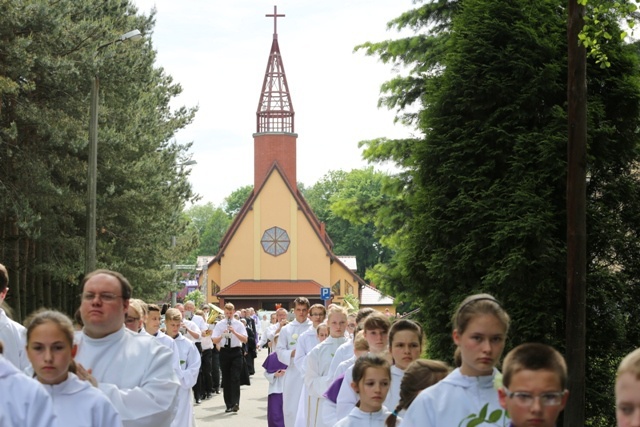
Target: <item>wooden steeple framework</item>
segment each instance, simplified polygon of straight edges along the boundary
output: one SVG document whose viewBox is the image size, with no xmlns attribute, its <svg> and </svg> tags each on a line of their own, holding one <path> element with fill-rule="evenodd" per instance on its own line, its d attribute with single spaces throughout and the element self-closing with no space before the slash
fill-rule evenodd
<svg viewBox="0 0 640 427">
<path fill-rule="evenodd" d="M 274 6 L 274 13 L 265 15 L 265 17 L 274 17 L 274 29 L 273 40 L 265 75 L 262 87 L 260 99 L 257 111 L 257 133 L 294 133 L 294 113 L 277 37 L 277 18 L 286 16 L 277 12 L 277 6 Z"/>
</svg>

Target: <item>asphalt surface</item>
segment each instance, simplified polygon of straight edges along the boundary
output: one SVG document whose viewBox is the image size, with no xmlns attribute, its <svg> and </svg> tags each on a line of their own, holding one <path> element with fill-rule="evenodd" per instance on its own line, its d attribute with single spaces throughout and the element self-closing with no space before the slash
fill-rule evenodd
<svg viewBox="0 0 640 427">
<path fill-rule="evenodd" d="M 268 382 L 264 376 L 262 365 L 267 355 L 266 349 L 262 349 L 255 360 L 255 375 L 251 376 L 251 386 L 241 386 L 240 410 L 235 413 L 225 413 L 226 406 L 225 406 L 222 392 L 207 400 L 203 400 L 201 404 L 194 404 L 196 423 L 197 427 L 213 426 L 236 427 L 267 427 L 267 408 Z"/>
</svg>

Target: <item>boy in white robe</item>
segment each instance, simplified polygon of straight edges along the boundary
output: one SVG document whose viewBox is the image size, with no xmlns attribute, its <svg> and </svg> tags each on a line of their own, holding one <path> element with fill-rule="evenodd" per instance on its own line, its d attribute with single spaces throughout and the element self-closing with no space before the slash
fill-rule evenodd
<svg viewBox="0 0 640 427">
<path fill-rule="evenodd" d="M 328 323 L 330 330 L 330 336 L 317 346 L 308 354 L 304 378 L 304 383 L 309 395 L 306 418 L 308 427 L 324 427 L 325 425 L 320 416 L 320 412 L 324 410 L 322 403 L 325 399 L 324 394 L 330 384 L 330 379 L 328 375 L 329 366 L 337 348 L 348 339 L 344 335 L 346 329 L 347 321 L 347 314 L 345 309 L 341 307 L 335 306 L 329 310 L 328 317 Z M 328 425 L 326 427 L 333 427 Z"/>
<path fill-rule="evenodd" d="M 312 323 L 308 318 L 308 313 L 310 304 L 307 298 L 299 297 L 294 302 L 294 311 L 296 318 L 281 329 L 278 342 L 276 346 L 276 351 L 279 361 L 288 366 L 287 373 L 284 377 L 283 398 L 283 409 L 286 427 L 293 427 L 295 424 L 295 420 L 298 407 L 298 401 L 303 385 L 302 374 L 295 364 L 295 357 L 298 338 L 311 327 Z"/>
<path fill-rule="evenodd" d="M 194 424 L 194 417 L 193 408 L 190 391 L 197 381 L 201 364 L 201 357 L 194 343 L 186 339 L 179 331 L 182 324 L 182 317 L 180 312 L 176 309 L 168 309 L 165 315 L 165 320 L 168 336 L 174 339 L 178 350 L 181 370 L 178 375 L 180 386 L 177 413 L 172 423 L 172 427 L 192 427 Z"/>
</svg>

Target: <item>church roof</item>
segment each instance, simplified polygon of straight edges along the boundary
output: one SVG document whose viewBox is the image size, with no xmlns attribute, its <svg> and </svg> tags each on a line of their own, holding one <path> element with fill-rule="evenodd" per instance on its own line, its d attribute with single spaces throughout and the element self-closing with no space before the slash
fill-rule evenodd
<svg viewBox="0 0 640 427">
<path fill-rule="evenodd" d="M 238 280 L 222 290 L 216 295 L 219 297 L 241 297 L 245 296 L 258 297 L 287 296 L 291 297 L 304 296 L 310 296 L 315 298 L 319 298 L 322 286 L 318 283 L 312 280 Z"/>
<path fill-rule="evenodd" d="M 300 210 L 302 211 L 321 242 L 327 251 L 327 255 L 331 257 L 332 262 L 336 262 L 344 266 L 348 270 L 352 270 L 343 261 L 332 252 L 333 244 L 324 227 L 324 223 L 321 223 L 313 212 L 308 203 L 300 193 L 297 188 L 292 188 L 289 182 L 285 177 L 278 164 L 275 161 L 269 173 L 259 188 L 254 189 L 232 222 L 229 228 L 220 242 L 220 248 L 217 255 L 209 261 L 209 266 L 213 263 L 221 260 L 227 247 L 249 211 L 253 208 L 253 203 L 270 178 L 273 173 L 278 173 L 281 177 L 296 201 Z M 353 272 L 353 278 L 359 283 L 364 285 L 365 281 Z"/>
<path fill-rule="evenodd" d="M 274 18 L 274 29 L 273 40 L 264 79 L 257 111 L 257 133 L 294 133 L 294 110 L 292 104 L 277 36 L 277 18 L 286 16 L 283 14 L 277 14 L 277 6 L 274 6 L 274 13 L 265 15 L 265 16 Z"/>
<path fill-rule="evenodd" d="M 364 284 L 366 285 L 362 285 L 360 293 L 360 304 L 363 306 L 370 306 L 381 305 L 385 306 L 394 304 L 394 298 L 386 295 L 371 286 Z"/>
</svg>

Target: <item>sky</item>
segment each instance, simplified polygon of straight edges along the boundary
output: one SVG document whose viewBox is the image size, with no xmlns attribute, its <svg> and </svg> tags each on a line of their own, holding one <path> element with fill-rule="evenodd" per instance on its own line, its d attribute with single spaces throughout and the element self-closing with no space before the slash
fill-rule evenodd
<svg viewBox="0 0 640 427">
<path fill-rule="evenodd" d="M 156 8 L 156 25 L 150 37 L 158 54 L 156 64 L 182 86 L 183 92 L 172 101 L 172 109 L 182 106 L 199 108 L 194 121 L 176 134 L 175 139 L 181 143 L 194 142 L 190 152 L 198 164 L 191 166 L 190 181 L 194 191 L 202 197 L 196 204 L 212 203 L 220 206 L 226 197 L 240 187 L 253 184 L 253 134 L 256 130 L 256 112 L 272 42 L 274 19 L 264 16 L 273 13 L 275 1 L 255 0 L 132 0 L 141 13 L 148 14 L 152 8 Z M 286 14 L 277 21 L 278 39 L 295 115 L 295 130 L 297 134 L 297 179 L 306 186 L 311 186 L 332 170 L 349 170 L 367 167 L 357 142 L 380 137 L 399 138 L 411 135 L 412 130 L 393 122 L 394 112 L 377 107 L 381 84 L 397 75 L 392 66 L 353 50 L 355 46 L 367 41 L 375 42 L 407 36 L 386 28 L 387 22 L 413 8 L 412 0 L 279 0 L 277 14 Z M 380 166 L 379 170 L 393 170 L 392 166 Z"/>
</svg>

